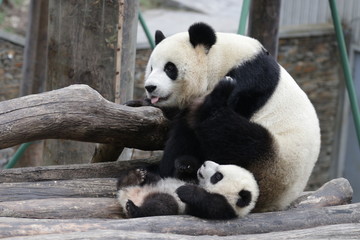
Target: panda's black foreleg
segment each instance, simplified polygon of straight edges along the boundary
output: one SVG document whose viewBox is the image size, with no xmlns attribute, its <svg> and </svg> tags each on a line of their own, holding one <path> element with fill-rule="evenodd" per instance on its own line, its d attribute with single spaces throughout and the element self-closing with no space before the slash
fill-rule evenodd
<svg viewBox="0 0 360 240">
<path fill-rule="evenodd" d="M 220 164 L 235 164 L 246 168 L 257 161 L 265 161 L 270 158 L 264 158 L 264 156 L 270 157 L 274 152 L 273 139 L 270 133 L 263 127 L 244 118 L 228 108 L 224 108 L 219 110 L 218 109 L 216 116 L 212 116 L 198 124 L 196 128 L 194 129 L 199 140 L 201 146 L 207 158 Z"/>
<path fill-rule="evenodd" d="M 190 112 L 187 118 L 193 129 L 203 151 L 207 159 L 214 161 L 220 164 L 236 164 L 243 167 L 247 167 L 253 162 L 259 160 L 264 160 L 264 156 L 270 156 L 273 150 L 273 142 L 271 134 L 262 126 L 252 122 L 248 119 L 240 114 L 234 106 L 245 104 L 245 103 L 235 101 L 238 99 L 237 84 L 234 80 L 227 78 L 223 78 L 210 94 L 206 96 L 202 104 Z"/>
<path fill-rule="evenodd" d="M 196 185 L 185 185 L 178 188 L 176 192 L 181 200 L 186 204 L 186 213 L 190 215 L 202 218 L 209 219 L 231 219 L 237 217 L 235 212 L 228 202 L 225 197 L 219 194 L 206 192 L 206 190 Z"/>
<path fill-rule="evenodd" d="M 160 175 L 163 177 L 175 177 L 187 181 L 196 179 L 196 174 L 197 170 L 205 159 L 201 150 L 200 143 L 197 139 L 194 132 L 188 125 L 185 118 L 181 117 L 174 121 L 171 129 L 169 135 L 164 151 L 163 157 L 160 163 Z"/>
</svg>

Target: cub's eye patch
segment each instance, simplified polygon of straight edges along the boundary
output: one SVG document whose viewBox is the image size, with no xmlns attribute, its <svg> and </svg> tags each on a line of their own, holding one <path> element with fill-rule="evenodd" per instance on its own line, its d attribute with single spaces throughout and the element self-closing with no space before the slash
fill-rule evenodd
<svg viewBox="0 0 360 240">
<path fill-rule="evenodd" d="M 175 80 L 177 79 L 178 75 L 178 70 L 175 64 L 171 62 L 167 62 L 164 67 L 164 71 L 170 79 Z"/>
<path fill-rule="evenodd" d="M 223 179 L 223 174 L 219 172 L 217 172 L 210 178 L 210 182 L 213 184 L 217 184 L 216 183 Z"/>
</svg>

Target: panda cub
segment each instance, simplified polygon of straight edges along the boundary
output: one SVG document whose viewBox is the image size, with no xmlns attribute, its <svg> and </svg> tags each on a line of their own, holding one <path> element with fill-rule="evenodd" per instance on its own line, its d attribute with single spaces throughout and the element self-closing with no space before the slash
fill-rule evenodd
<svg viewBox="0 0 360 240">
<path fill-rule="evenodd" d="M 211 161 L 207 161 L 198 169 L 197 174 L 199 185 L 189 184 L 181 180 L 174 178 L 161 178 L 157 175 L 140 168 L 132 170 L 120 178 L 118 184 L 118 199 L 126 214 L 130 218 L 164 215 L 188 214 L 194 216 L 207 219 L 230 219 L 247 215 L 255 206 L 259 193 L 258 185 L 251 173 L 243 168 L 235 165 L 220 165 Z"/>
</svg>

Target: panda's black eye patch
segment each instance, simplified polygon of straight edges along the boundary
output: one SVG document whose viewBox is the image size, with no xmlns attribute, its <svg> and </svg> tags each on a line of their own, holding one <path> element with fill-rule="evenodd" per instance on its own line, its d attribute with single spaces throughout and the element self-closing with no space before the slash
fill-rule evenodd
<svg viewBox="0 0 360 240">
<path fill-rule="evenodd" d="M 167 62 L 164 67 L 164 71 L 170 79 L 175 80 L 177 79 L 178 75 L 178 70 L 175 64 L 171 62 Z"/>
<path fill-rule="evenodd" d="M 216 183 L 223 179 L 223 174 L 219 172 L 217 172 L 210 178 L 210 182 L 213 184 L 217 184 Z"/>
</svg>

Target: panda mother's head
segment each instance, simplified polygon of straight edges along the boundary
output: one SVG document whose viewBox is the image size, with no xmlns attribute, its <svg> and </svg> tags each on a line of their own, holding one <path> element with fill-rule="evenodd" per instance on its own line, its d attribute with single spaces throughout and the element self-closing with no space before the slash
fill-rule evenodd
<svg viewBox="0 0 360 240">
<path fill-rule="evenodd" d="M 216 193 L 225 197 L 238 216 L 242 217 L 246 215 L 254 208 L 259 195 L 259 190 L 258 185 L 252 173 L 247 170 L 236 165 L 220 165 L 211 161 L 206 161 L 199 169 L 197 173 L 199 181 L 199 185 L 211 193 Z"/>
<path fill-rule="evenodd" d="M 159 107 L 177 107 L 182 108 L 189 105 L 192 100 L 198 97 L 204 96 L 208 92 L 207 65 L 207 55 L 211 48 L 216 42 L 216 35 L 213 29 L 207 25 L 202 23 L 198 23 L 193 25 L 189 28 L 188 32 L 176 34 L 166 38 L 161 31 L 157 31 L 155 36 L 156 46 L 150 57 L 146 70 L 145 83 L 146 93 L 152 104 Z"/>
</svg>

